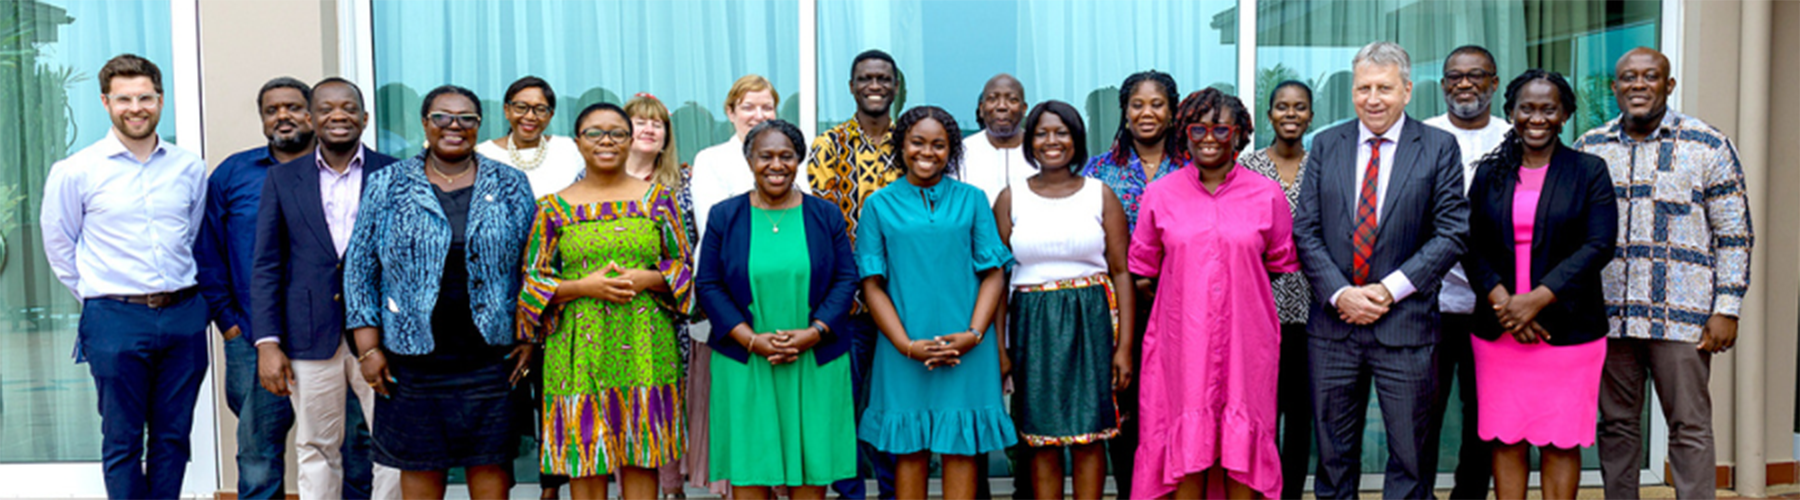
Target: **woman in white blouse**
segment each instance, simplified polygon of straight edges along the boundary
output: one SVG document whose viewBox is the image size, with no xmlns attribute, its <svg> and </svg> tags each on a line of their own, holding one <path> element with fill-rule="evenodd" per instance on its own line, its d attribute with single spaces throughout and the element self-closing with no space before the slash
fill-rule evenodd
<svg viewBox="0 0 1800 500">
<path fill-rule="evenodd" d="M 530 182 L 534 196 L 540 197 L 560 190 L 572 184 L 583 170 L 585 163 L 572 137 L 553 137 L 546 132 L 556 111 L 556 96 L 550 85 L 539 77 L 527 76 L 512 83 L 504 94 L 504 112 L 509 125 L 508 134 L 490 141 L 478 143 L 476 153 L 525 172 Z"/>
</svg>

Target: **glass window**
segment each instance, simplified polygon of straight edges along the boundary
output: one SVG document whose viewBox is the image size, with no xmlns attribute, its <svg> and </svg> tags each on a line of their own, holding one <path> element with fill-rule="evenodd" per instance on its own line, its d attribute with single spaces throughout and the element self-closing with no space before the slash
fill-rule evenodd
<svg viewBox="0 0 1800 500">
<path fill-rule="evenodd" d="M 1406 48 L 1412 60 L 1413 95 L 1406 112 L 1420 121 L 1447 112 L 1440 82 L 1446 57 L 1457 47 L 1474 44 L 1487 48 L 1495 56 L 1500 83 L 1492 102 L 1492 114 L 1501 115 L 1506 83 L 1530 67 L 1562 72 L 1576 89 L 1579 110 L 1562 132 L 1566 142 L 1618 115 L 1610 87 L 1616 59 L 1637 46 L 1657 48 L 1661 31 L 1660 2 L 1653 0 L 1609 1 L 1501 0 L 1426 2 L 1407 0 L 1340 0 L 1322 1 L 1262 0 L 1257 3 L 1257 86 L 1256 112 L 1259 120 L 1266 120 L 1268 92 L 1283 80 L 1299 80 L 1312 86 L 1315 97 L 1312 133 L 1356 118 L 1351 101 L 1352 58 L 1363 45 L 1376 40 L 1392 40 Z M 1384 426 L 1372 391 L 1363 445 L 1363 471 L 1383 471 L 1387 460 Z M 1461 442 L 1462 407 L 1458 394 L 1452 394 L 1440 445 L 1439 472 L 1454 471 Z M 1268 146 L 1274 133 L 1259 126 L 1256 147 Z M 1582 450 L 1587 468 L 1598 468 L 1597 449 Z"/>
<path fill-rule="evenodd" d="M 856 108 L 847 83 L 855 55 L 873 47 L 893 55 L 902 80 L 893 113 L 921 104 L 935 104 L 954 114 L 966 135 L 975 132 L 977 99 L 987 79 L 1000 72 L 1012 73 L 1024 86 L 1027 101 L 1063 100 L 1081 109 L 1088 123 L 1090 152 L 1097 154 L 1109 147 L 1119 119 L 1117 87 L 1129 74 L 1153 68 L 1173 76 L 1183 95 L 1209 86 L 1235 92 L 1237 77 L 1235 41 L 1228 35 L 1236 27 L 1235 0 L 1110 2 L 1061 0 L 1023 2 L 932 0 L 906 1 L 891 0 L 869 1 L 823 0 L 817 4 L 818 131 L 823 131 L 852 117 Z"/>
<path fill-rule="evenodd" d="M 55 277 L 44 258 L 39 221 L 43 184 L 52 164 L 106 136 L 111 126 L 95 76 L 107 60 L 121 53 L 135 53 L 157 63 L 163 72 L 164 104 L 158 131 L 163 140 L 174 142 L 175 112 L 170 2 L 115 2 L 103 0 L 22 0 L 0 3 L 0 125 L 0 188 L 0 462 L 99 462 L 101 448 L 95 390 L 87 365 L 74 364 L 71 355 L 76 340 L 79 304 Z"/>
<path fill-rule="evenodd" d="M 508 131 L 500 101 L 508 85 L 520 77 L 533 74 L 549 82 L 558 95 L 558 111 L 548 129 L 553 135 L 571 135 L 575 116 L 586 105 L 602 101 L 620 104 L 639 92 L 654 95 L 670 109 L 677 148 L 684 164 L 703 148 L 728 140 L 734 130 L 724 115 L 723 104 L 730 85 L 741 75 L 753 73 L 766 76 L 781 94 L 780 118 L 798 121 L 798 4 L 796 0 L 697 0 L 588 2 L 479 0 L 393 1 L 373 1 L 372 17 L 378 149 L 388 154 L 411 155 L 420 152 L 424 137 L 418 113 L 422 96 L 442 83 L 469 87 L 481 97 L 484 117 L 481 140 L 496 139 Z"/>
</svg>

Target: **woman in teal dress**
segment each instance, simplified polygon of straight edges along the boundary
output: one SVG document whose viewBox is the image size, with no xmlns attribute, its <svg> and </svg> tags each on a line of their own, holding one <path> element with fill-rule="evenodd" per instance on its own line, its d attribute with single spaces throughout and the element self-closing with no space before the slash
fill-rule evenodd
<svg viewBox="0 0 1800 500">
<path fill-rule="evenodd" d="M 823 499 L 826 485 L 856 475 L 856 430 L 848 353 L 851 339 L 843 334 L 857 285 L 857 272 L 843 214 L 833 203 L 801 193 L 794 186 L 806 141 L 797 127 L 778 119 L 754 126 L 745 136 L 745 153 L 756 189 L 717 203 L 709 214 L 696 285 L 698 300 L 718 329 L 710 336 L 712 376 L 710 407 L 709 479 L 729 482 L 735 499 L 769 499 L 773 486 L 786 486 L 794 499 Z"/>
<path fill-rule="evenodd" d="M 897 121 L 893 141 L 905 182 L 895 182 L 868 197 L 857 228 L 856 254 L 865 300 L 881 333 L 889 341 L 876 348 L 869 402 L 857 434 L 877 449 L 898 456 L 895 481 L 898 498 L 926 497 L 931 452 L 943 457 L 943 496 L 948 499 L 974 498 L 976 489 L 976 456 L 1013 445 L 1018 437 L 1002 402 L 998 349 L 990 325 L 1005 285 L 1004 271 L 1014 260 L 1000 239 L 984 191 L 944 175 L 956 171 L 962 156 L 962 134 L 950 114 L 932 105 L 907 110 Z"/>
<path fill-rule="evenodd" d="M 542 472 L 570 476 L 573 498 L 605 498 L 607 475 L 621 471 L 624 498 L 653 498 L 657 492 L 657 467 L 679 461 L 686 437 L 676 322 L 689 312 L 689 247 L 680 206 L 670 188 L 629 176 L 624 170 L 633 131 L 624 111 L 613 104 L 592 104 L 577 116 L 578 145 L 586 161 L 586 176 L 568 188 L 538 200 L 538 214 L 525 250 L 525 280 L 520 296 L 520 336 L 545 343 L 543 434 L 540 440 Z"/>
</svg>

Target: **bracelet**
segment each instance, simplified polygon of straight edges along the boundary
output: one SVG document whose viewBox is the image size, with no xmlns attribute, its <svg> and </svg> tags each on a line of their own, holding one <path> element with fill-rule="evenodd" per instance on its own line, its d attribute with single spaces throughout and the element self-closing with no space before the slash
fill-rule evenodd
<svg viewBox="0 0 1800 500">
<path fill-rule="evenodd" d="M 966 332 L 972 334 L 975 338 L 978 345 L 984 340 L 985 331 L 978 331 L 971 328 Z"/>
<path fill-rule="evenodd" d="M 828 334 L 830 330 L 829 326 L 820 320 L 816 319 L 813 319 L 811 325 L 817 329 L 821 334 Z"/>
<path fill-rule="evenodd" d="M 357 357 L 357 361 L 360 363 L 373 354 L 379 352 L 380 348 L 372 348 Z"/>
</svg>

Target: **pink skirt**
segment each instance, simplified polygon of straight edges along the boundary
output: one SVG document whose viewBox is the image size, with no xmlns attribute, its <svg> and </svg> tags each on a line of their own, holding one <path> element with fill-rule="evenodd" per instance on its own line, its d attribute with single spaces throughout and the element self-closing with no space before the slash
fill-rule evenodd
<svg viewBox="0 0 1800 500">
<path fill-rule="evenodd" d="M 1538 447 L 1549 446 L 1567 449 L 1592 446 L 1596 438 L 1599 384 L 1607 349 L 1606 338 L 1571 346 L 1553 346 L 1545 343 L 1521 344 L 1509 334 L 1503 334 L 1495 341 L 1471 337 L 1479 414 L 1478 434 L 1481 439 L 1509 444 L 1527 442 Z"/>
</svg>

